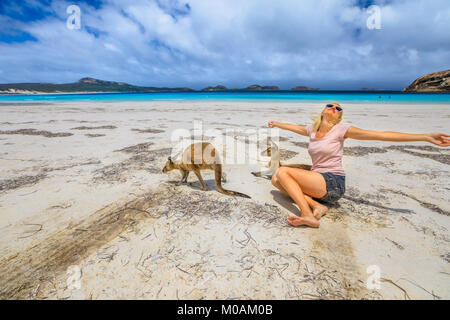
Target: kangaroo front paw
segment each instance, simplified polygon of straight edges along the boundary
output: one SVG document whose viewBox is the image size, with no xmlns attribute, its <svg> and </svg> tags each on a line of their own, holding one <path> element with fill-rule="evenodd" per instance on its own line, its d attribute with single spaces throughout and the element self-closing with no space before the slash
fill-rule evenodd
<svg viewBox="0 0 450 320">
<path fill-rule="evenodd" d="M 261 173 L 259 172 L 252 172 L 250 173 L 257 177 L 261 177 Z"/>
</svg>

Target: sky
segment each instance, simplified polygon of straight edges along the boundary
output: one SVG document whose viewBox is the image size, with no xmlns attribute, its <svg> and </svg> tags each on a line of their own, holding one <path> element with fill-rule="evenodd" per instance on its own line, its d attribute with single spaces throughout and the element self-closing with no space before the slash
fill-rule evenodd
<svg viewBox="0 0 450 320">
<path fill-rule="evenodd" d="M 146 86 L 203 88 L 207 86 L 224 85 L 230 88 L 240 88 L 255 84 L 274 85 L 286 90 L 299 85 L 328 90 L 348 90 L 366 88 L 401 90 L 418 77 L 428 73 L 450 69 L 450 0 L 444 0 L 253 0 L 97 0 L 91 1 L 29 0 L 18 1 L 0 0 L 0 83 L 35 82 L 68 83 L 87 77 Z M 74 28 L 73 11 L 66 12 L 71 4 L 80 7 L 80 28 Z"/>
</svg>

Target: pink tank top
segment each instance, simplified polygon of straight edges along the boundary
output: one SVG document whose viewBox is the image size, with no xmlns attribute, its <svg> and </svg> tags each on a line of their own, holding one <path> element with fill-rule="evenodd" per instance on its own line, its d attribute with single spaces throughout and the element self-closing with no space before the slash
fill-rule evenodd
<svg viewBox="0 0 450 320">
<path fill-rule="evenodd" d="M 342 166 L 342 159 L 344 143 L 344 136 L 350 125 L 339 123 L 332 127 L 332 129 L 323 137 L 319 139 L 315 138 L 315 132 L 313 132 L 312 125 L 308 125 L 306 129 L 310 139 L 308 151 L 312 159 L 313 166 L 310 170 L 323 173 L 328 172 L 338 175 L 345 176 L 345 173 Z"/>
</svg>

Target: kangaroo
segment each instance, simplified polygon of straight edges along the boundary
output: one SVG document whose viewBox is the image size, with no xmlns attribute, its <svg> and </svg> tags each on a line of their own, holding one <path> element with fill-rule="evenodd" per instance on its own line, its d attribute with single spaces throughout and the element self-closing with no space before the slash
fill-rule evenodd
<svg viewBox="0 0 450 320">
<path fill-rule="evenodd" d="M 279 167 L 283 166 L 285 167 L 298 168 L 306 170 L 310 170 L 312 166 L 304 164 L 282 164 L 280 160 L 280 151 L 276 143 L 274 143 L 269 137 L 268 142 L 268 147 L 265 151 L 266 155 L 272 157 L 268 164 L 268 169 L 264 171 L 256 172 L 251 172 L 255 177 L 260 177 L 268 175 L 273 175 L 277 171 Z"/>
<path fill-rule="evenodd" d="M 201 175 L 200 170 L 214 170 L 215 174 L 215 181 L 218 191 L 227 195 L 238 196 L 246 198 L 250 198 L 249 196 L 235 191 L 227 190 L 222 187 L 221 180 L 225 180 L 225 176 L 222 170 L 222 165 L 220 159 L 220 157 L 211 143 L 207 142 L 199 142 L 192 144 L 187 148 L 183 152 L 179 161 L 173 161 L 171 157 L 169 157 L 163 169 L 163 173 L 176 169 L 180 170 L 182 177 L 180 183 L 186 183 L 190 172 L 193 171 L 196 175 L 204 191 L 208 190 L 208 189 Z"/>
</svg>

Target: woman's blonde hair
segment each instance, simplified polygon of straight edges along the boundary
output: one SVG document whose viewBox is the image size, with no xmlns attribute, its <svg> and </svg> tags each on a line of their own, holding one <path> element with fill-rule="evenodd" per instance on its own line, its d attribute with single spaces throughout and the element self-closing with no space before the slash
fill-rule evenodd
<svg viewBox="0 0 450 320">
<path fill-rule="evenodd" d="M 317 132 L 317 131 L 320 127 L 322 120 L 323 116 L 322 114 L 324 110 L 326 110 L 327 107 L 325 107 L 319 115 L 315 117 L 311 118 L 314 122 L 313 127 L 313 131 Z M 343 110 L 339 112 L 339 118 L 333 121 L 331 121 L 332 125 L 329 129 L 328 127 L 329 131 L 335 125 L 341 122 L 342 120 L 343 114 Z M 341 107 L 339 103 L 335 102 L 330 103 L 332 104 Z"/>
</svg>

